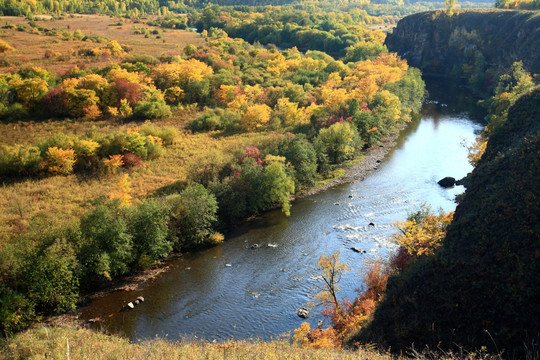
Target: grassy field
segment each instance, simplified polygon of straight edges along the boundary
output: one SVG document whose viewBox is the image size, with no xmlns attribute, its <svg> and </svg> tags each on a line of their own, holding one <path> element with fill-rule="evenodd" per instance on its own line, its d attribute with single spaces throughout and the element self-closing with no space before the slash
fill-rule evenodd
<svg viewBox="0 0 540 360">
<path fill-rule="evenodd" d="M 12 17 L 4 16 L 0 17 L 0 38 L 10 44 L 15 50 L 1 55 L 0 62 L 3 63 L 0 72 L 10 72 L 31 64 L 50 70 L 63 71 L 70 69 L 74 66 L 105 66 L 116 61 L 111 58 L 86 58 L 75 55 L 79 50 L 93 48 L 99 45 L 93 42 L 78 40 L 69 35 L 79 29 L 84 36 L 108 38 L 130 46 L 132 54 L 146 54 L 154 56 L 171 53 L 175 54 L 180 53 L 185 46 L 191 44 L 197 46 L 205 44 L 203 38 L 195 32 L 171 29 L 165 30 L 132 20 L 95 15 L 72 15 L 60 20 L 46 20 L 46 17 L 31 24 L 28 20 L 22 17 Z M 158 32 L 147 37 L 143 34 L 135 34 L 136 30 L 142 29 Z"/>
<path fill-rule="evenodd" d="M 341 350 L 334 350 L 303 348 L 296 345 L 292 345 L 286 340 L 266 342 L 256 340 L 252 341 L 230 341 L 222 343 L 210 343 L 198 341 L 178 342 L 169 342 L 159 339 L 138 343 L 132 343 L 125 339 L 71 326 L 50 327 L 46 326 L 40 326 L 20 334 L 4 343 L 0 348 L 0 355 L 7 359 L 20 359 L 24 358 L 41 359 L 171 359 L 262 359 L 266 360 L 279 359 L 322 359 L 326 360 L 335 359 L 365 359 L 382 360 L 391 359 L 391 356 L 372 351 L 362 350 L 352 352 Z"/>
</svg>

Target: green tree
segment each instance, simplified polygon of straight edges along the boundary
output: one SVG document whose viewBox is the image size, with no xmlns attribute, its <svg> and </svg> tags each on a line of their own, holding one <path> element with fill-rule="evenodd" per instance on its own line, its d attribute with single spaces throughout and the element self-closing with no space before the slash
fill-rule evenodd
<svg viewBox="0 0 540 360">
<path fill-rule="evenodd" d="M 153 198 L 145 201 L 136 208 L 129 221 L 135 250 L 139 265 L 144 268 L 150 265 L 160 259 L 167 256 L 172 250 L 172 246 L 171 242 L 168 238 L 168 233 L 169 215 L 168 210 L 163 204 Z"/>
<path fill-rule="evenodd" d="M 201 184 L 193 184 L 178 194 L 171 195 L 166 198 L 171 210 L 171 227 L 175 237 L 175 247 L 177 250 L 205 244 L 214 231 L 214 227 L 217 221 L 217 216 L 218 204 L 214 195 L 210 192 Z"/>
<path fill-rule="evenodd" d="M 127 273 L 133 260 L 133 244 L 132 237 L 128 230 L 128 225 L 125 219 L 124 211 L 120 206 L 119 201 L 99 202 L 94 209 L 82 217 L 80 226 L 81 234 L 81 244 L 78 255 L 86 277 L 89 283 L 104 279 L 108 280 Z"/>
<path fill-rule="evenodd" d="M 352 158 L 356 150 L 360 146 L 361 142 L 358 136 L 356 129 L 347 122 L 338 122 L 333 124 L 328 128 L 321 129 L 315 141 L 321 144 L 331 163 L 339 164 L 348 159 Z"/>
</svg>

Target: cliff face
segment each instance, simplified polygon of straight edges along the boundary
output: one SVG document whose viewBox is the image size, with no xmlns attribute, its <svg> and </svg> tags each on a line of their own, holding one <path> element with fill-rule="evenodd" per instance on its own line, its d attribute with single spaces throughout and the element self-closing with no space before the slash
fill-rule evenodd
<svg viewBox="0 0 540 360">
<path fill-rule="evenodd" d="M 370 326 L 361 332 L 359 339 L 387 345 L 396 350 L 410 348 L 412 344 L 427 344 L 431 347 L 451 347 L 455 344 L 477 349 L 484 345 L 494 352 L 505 350 L 505 358 L 522 358 L 535 352 L 538 357 L 540 334 L 540 101 L 540 87 L 520 97 L 510 109 L 507 122 L 492 134 L 484 155 L 468 179 L 464 198 L 458 206 L 440 251 L 432 256 L 424 258 L 389 281 L 386 295 L 377 310 Z"/>
<path fill-rule="evenodd" d="M 424 12 L 405 17 L 398 24 L 393 33 L 388 35 L 385 43 L 390 51 L 395 52 L 407 59 L 410 65 L 420 68 L 424 72 L 443 74 L 449 74 L 457 66 L 462 68 L 457 70 L 465 73 L 472 70 L 466 66 L 480 69 L 488 67 L 496 67 L 504 69 L 508 69 L 513 62 L 522 60 L 526 70 L 534 74 L 540 72 L 540 13 L 531 11 L 499 10 L 481 10 L 461 11 L 449 16 L 441 11 Z"/>
</svg>

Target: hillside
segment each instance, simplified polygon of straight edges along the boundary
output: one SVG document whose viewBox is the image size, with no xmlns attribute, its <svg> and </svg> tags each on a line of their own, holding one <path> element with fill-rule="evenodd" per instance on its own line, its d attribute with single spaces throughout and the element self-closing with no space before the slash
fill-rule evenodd
<svg viewBox="0 0 540 360">
<path fill-rule="evenodd" d="M 507 358 L 522 358 L 525 352 L 537 354 L 540 329 L 540 277 L 540 200 L 540 88 L 537 87 L 520 98 L 510 110 L 507 122 L 492 134 L 484 156 L 467 180 L 467 188 L 464 198 L 457 208 L 441 250 L 433 256 L 425 258 L 389 280 L 386 296 L 377 310 L 370 326 L 362 331 L 354 340 L 375 342 L 397 349 L 404 349 L 414 344 L 448 347 L 458 344 L 471 348 L 486 347 L 496 353 L 504 349 Z"/>
<path fill-rule="evenodd" d="M 495 78 L 498 69 L 507 69 L 516 61 L 522 60 L 525 69 L 533 74 L 540 73 L 540 20 L 540 14 L 532 11 L 500 10 L 473 10 L 457 12 L 452 17 L 441 11 L 435 12 L 424 12 L 405 17 L 387 38 L 385 43 L 390 51 L 396 52 L 407 60 L 410 65 L 418 67 L 425 73 L 448 74 L 467 78 L 479 88 L 485 88 Z"/>
</svg>

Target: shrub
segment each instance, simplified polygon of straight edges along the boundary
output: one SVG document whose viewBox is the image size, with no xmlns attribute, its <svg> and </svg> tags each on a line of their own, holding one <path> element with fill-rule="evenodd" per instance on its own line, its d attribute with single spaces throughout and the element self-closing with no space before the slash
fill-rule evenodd
<svg viewBox="0 0 540 360">
<path fill-rule="evenodd" d="M 172 245 L 168 238 L 168 230 L 169 218 L 168 209 L 161 203 L 156 200 L 149 199 L 138 206 L 136 210 L 132 215 L 130 219 L 130 225 L 135 251 L 139 260 L 144 259 L 138 263 L 143 265 L 146 260 L 152 263 L 168 255 L 172 250 Z"/>
<path fill-rule="evenodd" d="M 49 172 L 56 175 L 67 175 L 73 173 L 73 167 L 75 163 L 75 151 L 72 149 L 68 149 L 64 150 L 56 147 L 49 147 L 45 155 Z"/>
<path fill-rule="evenodd" d="M 157 90 L 147 95 L 145 99 L 137 103 L 134 109 L 134 115 L 135 115 L 141 118 L 153 119 L 156 118 L 161 118 L 169 116 L 172 114 L 169 106 L 165 102 L 163 95 Z"/>
<path fill-rule="evenodd" d="M 0 176 L 3 177 L 28 176 L 37 174 L 40 170 L 42 160 L 41 153 L 38 147 L 26 145 L 16 145 L 12 146 L 4 145 L 0 145 Z"/>
<path fill-rule="evenodd" d="M 355 128 L 347 122 L 339 122 L 332 125 L 328 128 L 321 129 L 318 136 L 315 141 L 321 144 L 331 163 L 339 164 L 348 159 L 352 158 L 356 150 L 361 143 Z"/>
<path fill-rule="evenodd" d="M 312 144 L 307 140 L 299 138 L 292 138 L 294 139 L 287 138 L 283 143 L 279 145 L 278 153 L 283 156 L 294 166 L 296 183 L 309 186 L 314 185 L 318 178 L 317 167 L 317 154 Z"/>
<path fill-rule="evenodd" d="M 143 135 L 147 136 L 150 135 L 160 138 L 165 146 L 173 145 L 180 136 L 180 132 L 176 129 L 172 127 L 165 127 L 157 126 L 149 124 L 146 124 L 141 127 L 139 132 Z"/>
<path fill-rule="evenodd" d="M 132 153 L 127 153 L 122 156 L 122 161 L 123 165 L 122 166 L 126 168 L 129 168 L 143 165 L 144 163 L 141 157 Z"/>
<path fill-rule="evenodd" d="M 209 243 L 209 238 L 213 233 L 213 229 L 217 219 L 216 215 L 218 208 L 218 204 L 214 195 L 208 191 L 205 187 L 200 184 L 193 184 L 179 194 L 172 195 L 165 198 L 171 209 L 171 227 L 176 237 L 175 242 L 175 247 L 179 249 L 184 247 L 188 248 Z"/>
<path fill-rule="evenodd" d="M 129 233 L 123 210 L 121 209 L 118 201 L 106 202 L 99 202 L 94 209 L 86 214 L 81 219 L 81 245 L 78 254 L 84 273 L 88 285 L 97 281 L 105 279 L 110 280 L 114 278 L 127 273 L 132 262 L 133 256 L 133 248 L 132 235 Z"/>
<path fill-rule="evenodd" d="M 190 128 L 194 131 L 205 131 L 224 130 L 221 122 L 221 118 L 214 112 L 209 112 L 197 118 L 190 124 Z"/>
<path fill-rule="evenodd" d="M 30 260 L 32 266 L 28 268 L 27 274 L 25 276 L 25 281 L 28 288 L 27 293 L 28 298 L 36 304 L 36 309 L 45 313 L 59 313 L 75 309 L 75 305 L 78 298 L 78 289 L 79 283 L 77 275 L 77 271 L 78 263 L 73 248 L 65 239 L 59 238 L 50 245 L 33 254 Z"/>
</svg>

